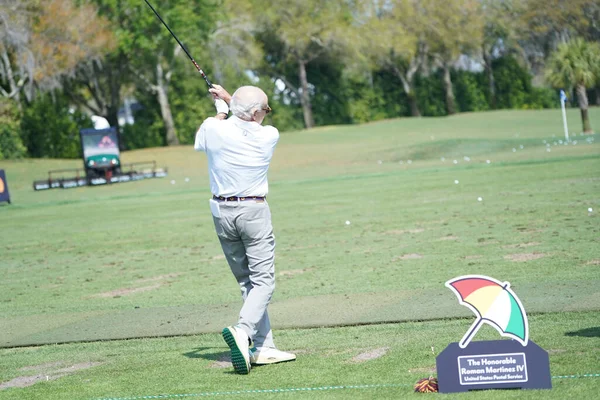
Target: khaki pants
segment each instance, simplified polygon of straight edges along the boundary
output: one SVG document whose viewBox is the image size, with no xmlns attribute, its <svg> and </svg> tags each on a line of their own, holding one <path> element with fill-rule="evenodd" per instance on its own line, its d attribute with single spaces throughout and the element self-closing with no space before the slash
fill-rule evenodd
<svg viewBox="0 0 600 400">
<path fill-rule="evenodd" d="M 239 284 L 244 303 L 239 315 L 238 326 L 242 328 L 254 342 L 256 348 L 267 347 L 274 347 L 272 333 L 267 308 L 272 296 L 275 286 L 274 256 L 275 240 L 272 227 L 270 210 L 267 201 L 224 201 L 219 203 L 220 218 L 213 217 L 215 228 L 225 256 L 233 273 Z"/>
</svg>

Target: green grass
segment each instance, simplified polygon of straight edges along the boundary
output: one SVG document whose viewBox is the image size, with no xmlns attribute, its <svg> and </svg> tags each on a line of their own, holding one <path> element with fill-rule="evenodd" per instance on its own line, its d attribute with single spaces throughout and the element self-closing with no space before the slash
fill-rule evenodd
<svg viewBox="0 0 600 400">
<path fill-rule="evenodd" d="M 298 358 L 295 362 L 253 368 L 249 376 L 235 375 L 230 365 L 219 361 L 227 358 L 227 348 L 218 334 L 162 339 L 151 339 L 44 346 L 21 349 L 5 349 L 0 352 L 3 367 L 0 371 L 0 381 L 8 381 L 20 376 L 35 375 L 49 376 L 49 380 L 24 389 L 8 389 L 0 392 L 0 399 L 26 398 L 50 400 L 54 399 L 119 398 L 160 395 L 194 394 L 242 391 L 246 393 L 218 396 L 226 398 L 391 398 L 418 396 L 412 393 L 412 385 L 419 379 L 434 373 L 436 355 L 449 343 L 462 336 L 470 324 L 469 319 L 366 326 L 279 331 L 276 337 L 279 347 L 298 352 Z M 597 373 L 600 354 L 598 313 L 548 314 L 530 317 L 532 340 L 550 352 L 553 389 L 549 391 L 492 391 L 448 396 L 454 398 L 499 399 L 511 398 L 542 398 L 546 399 L 589 398 L 600 389 L 600 377 L 578 378 L 557 378 L 561 376 Z M 381 385 L 375 388 L 319 390 L 318 395 L 312 392 L 247 393 L 252 390 L 307 388 L 321 388 L 350 385 Z M 56 380 L 51 379 L 59 369 L 85 363 L 96 366 Z M 496 331 L 486 326 L 478 333 L 478 339 L 496 339 Z M 379 353 L 379 357 L 368 359 L 365 353 Z M 36 369 L 22 370 L 33 365 Z"/>
<path fill-rule="evenodd" d="M 597 359 L 598 335 L 590 338 L 563 337 L 565 331 L 577 331 L 583 315 L 589 329 L 600 326 L 599 222 L 600 200 L 600 145 L 597 136 L 576 136 L 577 144 L 563 145 L 560 111 L 550 110 L 464 114 L 448 118 L 401 119 L 358 126 L 329 127 L 282 135 L 271 167 L 269 197 L 277 241 L 276 260 L 277 288 L 270 311 L 278 339 L 288 348 L 309 349 L 312 334 L 317 347 L 329 343 L 350 352 L 356 345 L 343 342 L 352 329 L 389 332 L 390 326 L 306 331 L 284 329 L 437 319 L 425 323 L 393 325 L 393 329 L 413 327 L 419 336 L 454 329 L 437 347 L 459 340 L 473 317 L 444 285 L 445 280 L 464 274 L 485 274 L 510 283 L 530 314 L 539 314 L 540 326 L 532 328 L 532 338 L 540 344 L 579 340 L 571 352 L 552 354 L 553 374 L 593 372 L 593 364 L 573 355 L 587 347 Z M 224 260 L 214 232 L 207 202 L 209 194 L 205 157 L 186 146 L 129 152 L 122 156 L 124 163 L 154 159 L 170 169 L 168 178 L 101 187 L 34 192 L 30 184 L 51 169 L 79 167 L 81 160 L 27 160 L 0 163 L 7 172 L 13 205 L 0 207 L 0 268 L 3 277 L 0 290 L 0 347 L 219 332 L 236 319 L 240 303 L 237 286 Z M 4 396 L 57 396 L 69 381 L 105 376 L 80 397 L 91 397 L 234 390 L 249 382 L 223 373 L 193 379 L 175 352 L 171 377 L 158 386 L 156 358 L 136 359 L 133 353 L 169 353 L 169 349 L 203 340 L 222 353 L 226 345 L 215 335 L 197 337 L 51 346 L 0 350 L 0 382 L 19 375 L 18 367 L 62 359 L 68 364 L 89 357 L 105 364 L 56 381 L 0 392 Z M 392 350 L 382 360 L 362 365 L 354 378 L 345 381 L 339 365 L 329 368 L 329 358 L 307 352 L 296 364 L 259 368 L 250 375 L 266 374 L 260 379 L 251 379 L 269 388 L 281 383 L 293 387 L 363 383 L 412 383 L 416 376 L 389 374 L 406 363 L 410 369 L 420 366 L 404 353 L 417 352 L 419 344 L 410 342 L 394 359 Z M 557 382 L 570 395 L 593 392 L 596 379 Z M 351 396 L 394 397 L 406 389 L 353 390 Z M 591 109 L 592 126 L 600 127 L 600 109 Z M 570 127 L 579 129 L 577 111 L 569 110 Z M 124 358 L 111 369 L 108 354 L 122 354 Z M 563 319 L 563 333 L 550 333 L 552 324 Z M 384 346 L 388 334 L 377 333 L 383 338 L 363 347 Z M 311 366 L 322 365 L 318 380 L 311 377 Z M 554 371 L 554 364 L 565 356 L 564 370 Z M 439 318 L 468 317 L 469 321 L 439 321 Z M 330 391 L 327 397 L 345 397 L 350 393 Z M 120 348 L 139 348 L 129 356 Z M 46 354 L 43 359 L 29 358 L 28 354 Z M 370 367 L 381 362 L 387 366 L 380 369 Z"/>
</svg>

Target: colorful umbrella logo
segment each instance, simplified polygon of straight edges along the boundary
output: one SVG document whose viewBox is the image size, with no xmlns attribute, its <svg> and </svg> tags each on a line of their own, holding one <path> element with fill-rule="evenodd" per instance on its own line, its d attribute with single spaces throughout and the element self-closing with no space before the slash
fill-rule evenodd
<svg viewBox="0 0 600 400">
<path fill-rule="evenodd" d="M 460 348 L 465 348 L 480 328 L 484 322 L 494 327 L 503 337 L 509 337 L 518 341 L 525 347 L 528 342 L 529 336 L 527 315 L 519 299 L 509 287 L 508 281 L 503 283 L 490 277 L 477 275 L 469 275 L 448 280 L 445 285 L 457 295 L 460 304 L 469 307 L 478 317 L 459 343 Z"/>
</svg>

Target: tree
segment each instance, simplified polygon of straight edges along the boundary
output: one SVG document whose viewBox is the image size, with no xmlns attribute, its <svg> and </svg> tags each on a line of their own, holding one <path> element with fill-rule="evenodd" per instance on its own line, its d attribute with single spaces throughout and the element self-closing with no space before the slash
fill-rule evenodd
<svg viewBox="0 0 600 400">
<path fill-rule="evenodd" d="M 519 41 L 523 50 L 524 57 L 528 62 L 533 74 L 537 75 L 544 70 L 544 65 L 547 59 L 560 43 L 564 43 L 576 37 L 581 37 L 591 41 L 600 40 L 600 34 L 599 22 L 600 12 L 597 0 L 518 0 L 521 2 L 520 9 L 516 19 L 519 25 Z"/>
<path fill-rule="evenodd" d="M 557 50 L 551 57 L 548 64 L 546 72 L 546 77 L 550 84 L 558 88 L 575 88 L 582 118 L 583 132 L 589 134 L 593 133 L 589 118 L 588 109 L 588 101 L 586 88 L 593 88 L 600 80 L 600 44 L 588 42 L 579 38 L 570 42 L 559 45 Z"/>
<path fill-rule="evenodd" d="M 26 2 L 14 2 L 10 0 L 0 0 L 0 93 L 5 98 L 14 99 L 20 109 L 21 92 L 25 89 L 30 98 L 33 92 L 33 78 L 35 66 L 33 54 L 29 48 L 31 32 L 30 17 L 30 4 Z"/>
<path fill-rule="evenodd" d="M 94 0 L 98 5 L 102 14 L 112 22 L 118 39 L 117 48 L 109 56 L 104 64 L 94 64 L 83 67 L 79 81 L 85 85 L 85 79 L 102 72 L 104 82 L 99 85 L 87 85 L 90 92 L 96 101 L 110 98 L 108 102 L 113 119 L 115 119 L 121 102 L 122 90 L 135 91 L 130 87 L 135 86 L 156 98 L 156 102 L 147 102 L 147 106 L 158 104 L 165 132 L 165 144 L 176 145 L 180 143 L 177 133 L 171 104 L 172 96 L 170 89 L 176 64 L 186 62 L 192 71 L 193 67 L 175 40 L 166 29 L 145 2 L 137 0 Z M 161 2 L 157 10 L 170 27 L 190 50 L 201 48 L 200 43 L 207 38 L 209 31 L 214 24 L 212 16 L 217 6 L 214 2 L 187 0 L 171 0 Z M 102 95 L 102 88 L 111 96 Z M 196 50 L 191 52 L 200 60 Z"/>
<path fill-rule="evenodd" d="M 456 113 L 455 97 L 453 92 L 450 68 L 458 59 L 461 55 L 471 53 L 481 48 L 483 27 L 483 19 L 481 9 L 481 4 L 479 0 L 447 0 L 443 4 L 435 0 L 423 0 L 419 2 L 420 11 L 424 16 L 423 20 L 426 27 L 425 35 L 431 55 L 438 66 L 442 67 L 447 110 L 448 114 Z"/>
<path fill-rule="evenodd" d="M 54 89 L 60 86 L 60 78 L 72 74 L 79 61 L 97 57 L 112 46 L 112 34 L 108 29 L 106 21 L 97 17 L 96 8 L 86 3 L 77 8 L 70 0 L 50 0 L 43 2 L 32 1 L 14 2 L 0 0 L 0 71 L 0 79 L 5 82 L 1 91 L 4 97 L 13 98 L 20 104 L 20 94 L 24 89 L 29 101 L 33 98 L 34 87 L 43 91 Z"/>
<path fill-rule="evenodd" d="M 484 19 L 482 47 L 482 56 L 488 87 L 488 99 L 491 109 L 497 108 L 497 103 L 493 60 L 510 52 L 518 47 L 517 38 L 518 27 L 517 22 L 520 10 L 521 0 L 482 0 L 482 10 Z"/>
<path fill-rule="evenodd" d="M 255 9 L 261 13 L 256 16 L 257 22 L 256 26 L 261 27 L 257 33 L 262 40 L 265 53 L 265 64 L 263 68 L 267 74 L 276 79 L 281 80 L 294 96 L 298 98 L 302 107 L 305 127 L 310 128 L 315 125 L 311 101 L 312 88 L 308 79 L 307 66 L 316 61 L 319 57 L 334 56 L 342 53 L 341 49 L 352 42 L 352 36 L 350 32 L 352 21 L 351 9 L 349 3 L 343 0 L 307 0 L 300 2 L 296 0 L 282 0 L 271 4 L 265 9 L 263 2 L 257 1 Z"/>
<path fill-rule="evenodd" d="M 375 66 L 389 68 L 400 81 L 408 100 L 412 116 L 421 116 L 414 88 L 414 81 L 417 73 L 423 64 L 427 51 L 427 47 L 423 39 L 423 26 L 417 3 L 410 0 L 396 0 L 387 2 L 367 1 L 367 8 L 363 11 L 369 19 L 361 28 L 360 37 L 364 39 L 362 53 L 367 55 L 374 62 Z"/>
<path fill-rule="evenodd" d="M 15 101 L 9 101 L 4 99 L 0 99 L 0 160 L 19 158 L 26 154 L 26 149 L 22 142 L 20 135 L 19 122 L 19 112 L 18 112 Z"/>
<path fill-rule="evenodd" d="M 89 117 L 78 111 L 70 112 L 70 105 L 66 97 L 57 91 L 53 93 L 45 93 L 38 96 L 35 101 L 24 108 L 20 126 L 23 141 L 30 157 L 79 158 L 80 154 L 79 129 L 92 126 Z"/>
<path fill-rule="evenodd" d="M 61 83 L 59 77 L 72 75 L 74 70 L 80 62 L 101 57 L 115 46 L 113 34 L 106 19 L 99 17 L 97 8 L 90 4 L 84 3 L 79 6 L 75 6 L 72 0 L 48 0 L 41 3 L 37 14 L 34 20 L 31 39 L 31 48 L 35 56 L 36 61 L 35 80 L 38 87 L 49 90 L 60 87 Z"/>
</svg>

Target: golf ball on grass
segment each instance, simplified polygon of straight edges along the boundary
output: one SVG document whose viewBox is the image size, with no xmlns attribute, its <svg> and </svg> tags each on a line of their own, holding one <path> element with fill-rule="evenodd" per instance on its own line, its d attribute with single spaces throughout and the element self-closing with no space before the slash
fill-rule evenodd
<svg viewBox="0 0 600 400">
<path fill-rule="evenodd" d="M 459 180 L 454 180 L 455 185 L 456 184 L 459 184 Z"/>
<path fill-rule="evenodd" d="M 590 208 L 588 208 L 588 212 L 591 213 L 593 212 L 593 210 L 590 206 Z"/>
<path fill-rule="evenodd" d="M 170 184 L 171 183 L 173 185 L 177 182 L 175 180 L 171 180 Z"/>
<path fill-rule="evenodd" d="M 352 223 L 348 220 L 346 220 L 345 223 L 346 225 L 350 225 Z"/>
<path fill-rule="evenodd" d="M 482 197 L 478 197 L 477 199 L 479 202 L 483 201 L 483 198 Z"/>
</svg>

